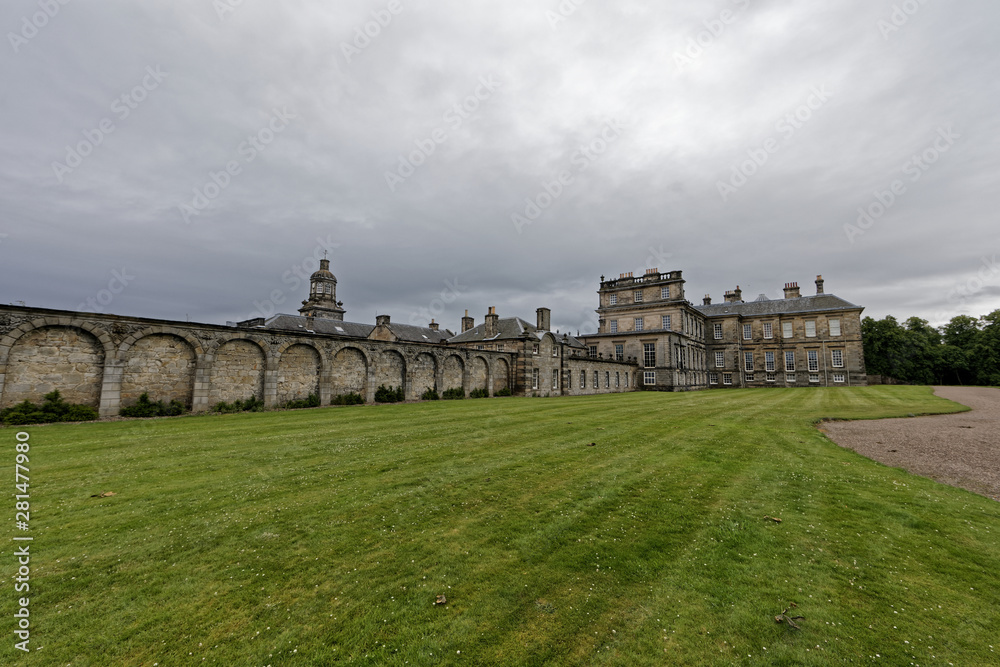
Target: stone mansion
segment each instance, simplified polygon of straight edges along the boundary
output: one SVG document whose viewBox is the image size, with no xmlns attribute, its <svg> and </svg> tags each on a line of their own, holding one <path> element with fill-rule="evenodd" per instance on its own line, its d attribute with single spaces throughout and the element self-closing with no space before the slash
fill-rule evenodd
<svg viewBox="0 0 1000 667">
<path fill-rule="evenodd" d="M 481 325 L 466 313 L 459 333 L 443 330 L 433 321 L 424 327 L 396 324 L 385 314 L 372 325 L 345 321 L 346 310 L 336 296 L 337 281 L 325 258 L 310 279 L 310 290 L 297 315 L 284 314 L 223 325 L 205 324 L 15 306 L 0 306 L 0 408 L 28 400 L 38 402 L 47 393 L 58 389 L 66 400 L 98 407 L 102 417 L 112 417 L 147 392 L 152 400 L 179 400 L 198 413 L 217 403 L 256 396 L 271 408 L 314 395 L 326 406 L 338 395 L 355 393 L 372 403 L 378 386 L 401 388 L 406 400 L 419 400 L 427 389 L 540 396 L 601 394 L 643 390 L 681 391 L 709 388 L 783 386 L 858 386 L 866 383 L 860 332 L 861 307 L 824 292 L 822 278 L 817 278 L 817 295 L 801 297 L 797 283 L 786 284 L 785 299 L 744 302 L 739 288 L 726 294 L 724 303 L 693 305 L 686 300 L 681 271 L 662 273 L 653 268 L 640 278 L 627 274 L 599 283 L 599 332 L 576 337 L 551 331 L 549 309 L 538 308 L 534 323 L 516 317 L 502 318 L 490 307 Z"/>
</svg>

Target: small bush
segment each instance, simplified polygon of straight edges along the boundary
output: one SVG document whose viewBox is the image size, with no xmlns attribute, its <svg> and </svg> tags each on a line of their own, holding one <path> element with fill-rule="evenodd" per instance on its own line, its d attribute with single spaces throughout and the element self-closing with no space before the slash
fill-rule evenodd
<svg viewBox="0 0 1000 667">
<path fill-rule="evenodd" d="M 421 400 L 426 400 L 424 401 L 433 400 L 439 400 L 440 396 L 436 390 L 432 388 L 427 388 L 421 396 Z"/>
<path fill-rule="evenodd" d="M 489 396 L 488 390 L 485 388 L 478 388 L 470 391 L 469 397 L 473 399 L 482 398 L 488 398 Z"/>
<path fill-rule="evenodd" d="M 243 400 L 237 400 L 232 403 L 220 402 L 212 407 L 212 412 L 223 413 L 252 412 L 259 412 L 264 410 L 264 402 L 255 396 Z"/>
<path fill-rule="evenodd" d="M 443 392 L 442 397 L 445 400 L 457 400 L 465 398 L 465 391 L 461 388 L 453 388 L 447 390 Z"/>
<path fill-rule="evenodd" d="M 187 412 L 187 407 L 180 401 L 175 399 L 166 404 L 161 400 L 153 402 L 149 399 L 148 393 L 143 393 L 134 405 L 125 407 L 120 410 L 120 415 L 124 417 L 134 417 L 143 418 L 165 416 L 177 416 Z"/>
<path fill-rule="evenodd" d="M 512 396 L 512 391 L 507 387 L 506 386 L 493 394 L 497 397 L 507 397 Z"/>
<path fill-rule="evenodd" d="M 307 398 L 303 399 L 288 401 L 282 407 L 289 409 L 312 408 L 320 406 L 320 398 L 315 394 L 310 394 Z"/>
<path fill-rule="evenodd" d="M 77 404 L 70 404 L 62 400 L 60 392 L 56 390 L 45 395 L 43 402 L 39 407 L 27 400 L 19 404 L 0 411 L 0 422 L 9 425 L 18 425 L 74 421 L 91 421 L 100 418 L 97 410 L 89 406 Z"/>
<path fill-rule="evenodd" d="M 331 401 L 331 405 L 359 405 L 365 403 L 365 399 L 360 394 L 352 392 L 353 393 L 344 394 L 335 396 Z"/>
<path fill-rule="evenodd" d="M 401 402 L 405 400 L 403 390 L 401 387 L 396 388 L 388 387 L 384 385 L 380 385 L 375 394 L 375 401 L 378 403 L 390 403 Z"/>
</svg>

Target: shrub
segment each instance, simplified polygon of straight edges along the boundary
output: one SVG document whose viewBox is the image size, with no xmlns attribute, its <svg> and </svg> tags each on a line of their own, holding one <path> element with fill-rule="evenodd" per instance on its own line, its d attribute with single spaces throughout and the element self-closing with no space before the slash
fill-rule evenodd
<svg viewBox="0 0 1000 667">
<path fill-rule="evenodd" d="M 427 388 L 421 396 L 421 400 L 439 400 L 440 396 L 436 390 L 432 388 Z"/>
<path fill-rule="evenodd" d="M 62 400 L 60 392 L 56 390 L 45 395 L 42 405 L 38 406 L 27 400 L 19 404 L 0 411 L 0 422 L 10 425 L 17 425 L 73 421 L 91 421 L 99 418 L 99 413 L 94 407 L 78 404 L 70 404 Z"/>
<path fill-rule="evenodd" d="M 508 397 L 513 395 L 509 387 L 505 387 L 494 393 L 495 397 Z"/>
<path fill-rule="evenodd" d="M 177 416 L 187 412 L 187 406 L 177 399 L 171 400 L 169 404 L 166 404 L 161 400 L 153 402 L 149 399 L 148 393 L 142 393 L 135 404 L 131 406 L 125 407 L 120 410 L 120 415 L 124 417 L 138 417 L 143 418 L 165 416 Z"/>
<path fill-rule="evenodd" d="M 489 396 L 488 390 L 485 388 L 478 388 L 470 391 L 469 397 L 473 399 L 482 398 L 488 398 Z"/>
<path fill-rule="evenodd" d="M 461 388 L 453 388 L 444 391 L 441 397 L 445 400 L 456 400 L 465 398 L 465 391 Z"/>
<path fill-rule="evenodd" d="M 303 399 L 289 401 L 284 404 L 283 407 L 289 409 L 309 408 L 320 407 L 320 398 L 315 394 L 310 394 L 307 398 Z"/>
<path fill-rule="evenodd" d="M 264 410 L 264 402 L 255 396 L 252 396 L 244 400 L 237 400 L 232 403 L 220 402 L 211 407 L 213 412 L 222 413 L 251 412 L 259 412 Z"/>
<path fill-rule="evenodd" d="M 375 401 L 378 403 L 390 403 L 405 401 L 403 390 L 401 387 L 395 388 L 387 387 L 384 385 L 380 385 L 375 394 Z"/>
<path fill-rule="evenodd" d="M 360 394 L 352 392 L 347 394 L 337 395 L 331 400 L 331 404 L 336 405 L 359 405 L 365 403 L 365 399 Z"/>
</svg>

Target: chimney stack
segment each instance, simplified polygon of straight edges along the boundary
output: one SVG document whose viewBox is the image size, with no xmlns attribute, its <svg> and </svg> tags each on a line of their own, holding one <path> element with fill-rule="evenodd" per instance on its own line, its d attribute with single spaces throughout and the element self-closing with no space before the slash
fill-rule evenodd
<svg viewBox="0 0 1000 667">
<path fill-rule="evenodd" d="M 376 315 L 376 326 L 388 326 L 390 323 L 390 315 Z"/>
<path fill-rule="evenodd" d="M 786 283 L 784 289 L 784 299 L 796 298 L 800 298 L 800 289 L 797 282 L 792 282 L 790 283 Z"/>
<path fill-rule="evenodd" d="M 432 319 L 428 327 L 429 328 L 434 331 L 439 331 L 439 324 L 434 321 L 434 319 Z"/>
<path fill-rule="evenodd" d="M 817 275 L 816 281 L 816 294 L 819 295 L 824 294 L 824 281 L 822 275 Z"/>
<path fill-rule="evenodd" d="M 724 296 L 726 303 L 738 303 L 742 302 L 742 293 L 741 289 L 738 285 L 737 288 L 734 290 L 727 291 Z"/>
<path fill-rule="evenodd" d="M 703 305 L 711 305 L 712 301 L 711 295 L 707 294 L 704 297 L 703 301 Z"/>
<path fill-rule="evenodd" d="M 495 311 L 495 307 L 489 307 L 489 311 L 485 318 L 485 329 L 484 336 L 490 338 L 496 336 L 499 332 L 498 322 L 499 318 Z"/>
<path fill-rule="evenodd" d="M 537 320 L 536 325 L 539 330 L 546 331 L 550 331 L 551 311 L 547 308 L 539 308 L 536 310 Z"/>
<path fill-rule="evenodd" d="M 461 332 L 463 333 L 470 330 L 474 328 L 474 319 L 468 315 L 468 310 L 465 310 L 465 316 L 461 319 L 462 327 Z"/>
</svg>

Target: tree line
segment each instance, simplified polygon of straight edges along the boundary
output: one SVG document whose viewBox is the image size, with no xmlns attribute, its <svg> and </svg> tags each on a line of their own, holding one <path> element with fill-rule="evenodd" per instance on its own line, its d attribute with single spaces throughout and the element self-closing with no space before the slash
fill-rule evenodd
<svg viewBox="0 0 1000 667">
<path fill-rule="evenodd" d="M 1000 386 L 1000 310 L 996 310 L 978 319 L 968 315 L 958 315 L 941 327 L 933 327 L 925 320 L 913 316 L 901 324 L 892 315 L 878 320 L 866 316 L 862 322 L 865 362 L 868 375 L 884 375 L 909 384 L 971 385 Z"/>
</svg>

